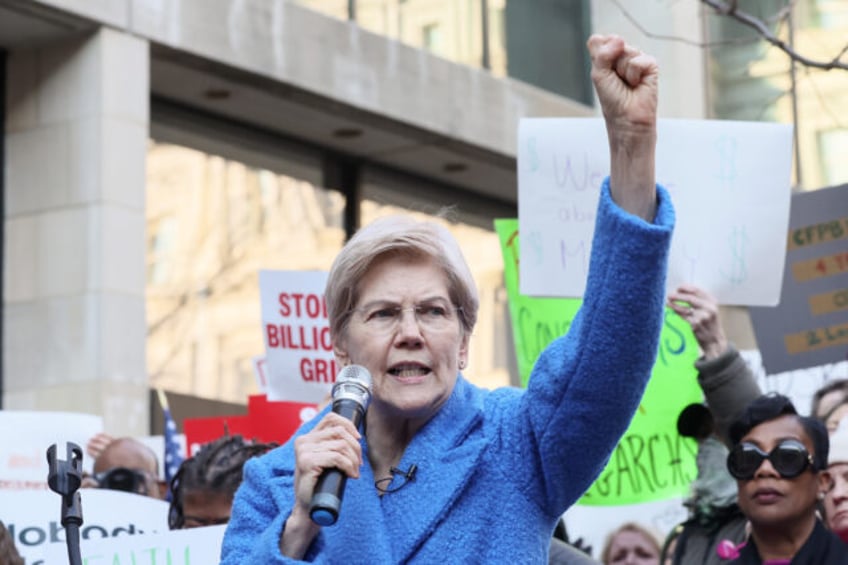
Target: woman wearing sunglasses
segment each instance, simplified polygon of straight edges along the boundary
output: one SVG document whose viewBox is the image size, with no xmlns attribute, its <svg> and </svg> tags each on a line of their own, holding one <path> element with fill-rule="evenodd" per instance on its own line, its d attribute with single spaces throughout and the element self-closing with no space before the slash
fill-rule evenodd
<svg viewBox="0 0 848 565">
<path fill-rule="evenodd" d="M 790 399 L 781 395 L 771 394 L 755 398 L 731 425 L 728 433 L 732 448 L 727 459 L 728 470 L 737 481 L 738 503 L 751 525 L 750 539 L 732 563 L 774 565 L 831 565 L 848 563 L 848 548 L 818 520 L 816 512 L 818 502 L 830 488 L 829 477 L 824 471 L 827 466 L 829 445 L 827 432 L 822 422 L 799 415 Z"/>
</svg>

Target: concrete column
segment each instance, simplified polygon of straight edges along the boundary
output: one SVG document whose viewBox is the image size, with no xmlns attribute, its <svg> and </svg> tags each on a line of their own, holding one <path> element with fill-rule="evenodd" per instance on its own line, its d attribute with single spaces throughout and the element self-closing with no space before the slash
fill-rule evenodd
<svg viewBox="0 0 848 565">
<path fill-rule="evenodd" d="M 89 36 L 11 53 L 8 60 L 6 137 L 7 142 L 3 332 L 4 409 L 77 411 L 102 415 L 106 431 L 116 435 L 149 433 L 149 418 L 145 356 L 145 165 L 149 110 L 149 54 L 147 41 L 106 27 Z"/>
</svg>

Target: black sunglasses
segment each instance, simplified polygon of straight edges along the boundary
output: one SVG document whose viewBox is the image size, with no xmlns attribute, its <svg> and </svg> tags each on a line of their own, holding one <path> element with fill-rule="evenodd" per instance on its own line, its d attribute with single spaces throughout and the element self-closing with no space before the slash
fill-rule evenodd
<svg viewBox="0 0 848 565">
<path fill-rule="evenodd" d="M 736 445 L 727 456 L 727 468 L 731 475 L 738 480 L 751 480 L 764 461 L 768 459 L 775 470 L 782 478 L 791 479 L 800 475 L 809 467 L 814 467 L 814 462 L 812 457 L 800 441 L 790 439 L 783 441 L 768 453 L 751 443 L 745 442 Z"/>
</svg>

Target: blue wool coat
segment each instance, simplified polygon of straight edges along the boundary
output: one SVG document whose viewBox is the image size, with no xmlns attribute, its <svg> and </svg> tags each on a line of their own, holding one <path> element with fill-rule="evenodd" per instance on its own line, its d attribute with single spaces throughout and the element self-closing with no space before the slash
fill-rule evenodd
<svg viewBox="0 0 848 565">
<path fill-rule="evenodd" d="M 663 313 L 667 256 L 675 214 L 667 193 L 658 187 L 658 211 L 653 225 L 621 210 L 611 199 L 607 180 L 602 187 L 584 302 L 567 335 L 554 341 L 537 360 L 526 390 L 504 388 L 491 391 L 479 388 L 459 376 L 450 398 L 409 444 L 398 467 L 403 470 L 417 464 L 415 479 L 396 492 L 378 497 L 364 436 L 362 442 L 364 464 L 358 480 L 348 480 L 338 523 L 323 528 L 308 550 L 304 561 L 329 564 L 464 563 L 546 563 L 551 533 L 559 516 L 585 492 L 603 467 L 638 406 L 655 360 Z M 292 441 L 246 464 L 243 483 L 237 492 L 222 549 L 222 563 L 227 565 L 295 563 L 279 553 L 279 539 L 294 503 L 294 450 Z M 301 434 L 313 428 L 323 413 L 297 432 Z"/>
</svg>

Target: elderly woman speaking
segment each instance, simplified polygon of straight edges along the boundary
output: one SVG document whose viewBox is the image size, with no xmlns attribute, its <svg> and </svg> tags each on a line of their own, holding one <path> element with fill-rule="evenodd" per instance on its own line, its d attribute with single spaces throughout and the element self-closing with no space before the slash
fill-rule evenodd
<svg viewBox="0 0 848 565">
<path fill-rule="evenodd" d="M 611 174 L 601 187 L 585 300 L 567 335 L 556 339 L 538 358 L 526 390 L 507 388 L 490 391 L 475 387 L 462 377 L 478 307 L 477 289 L 457 244 L 443 227 L 395 217 L 373 223 L 356 233 L 340 252 L 329 273 L 326 296 L 335 354 L 340 364 L 363 366 L 373 377 L 372 399 L 361 428 L 327 408 L 284 445 L 247 463 L 223 543 L 223 564 L 312 562 L 329 563 L 546 563 L 551 534 L 558 519 L 597 477 L 637 408 L 654 363 L 662 319 L 667 258 L 674 215 L 667 192 L 656 185 L 654 172 L 658 70 L 655 60 L 614 36 L 592 36 L 588 42 L 594 82 L 606 122 L 611 154 Z M 309 512 L 318 478 L 328 469 L 340 470 L 348 478 L 338 519 L 333 525 L 318 525 Z"/>
</svg>

